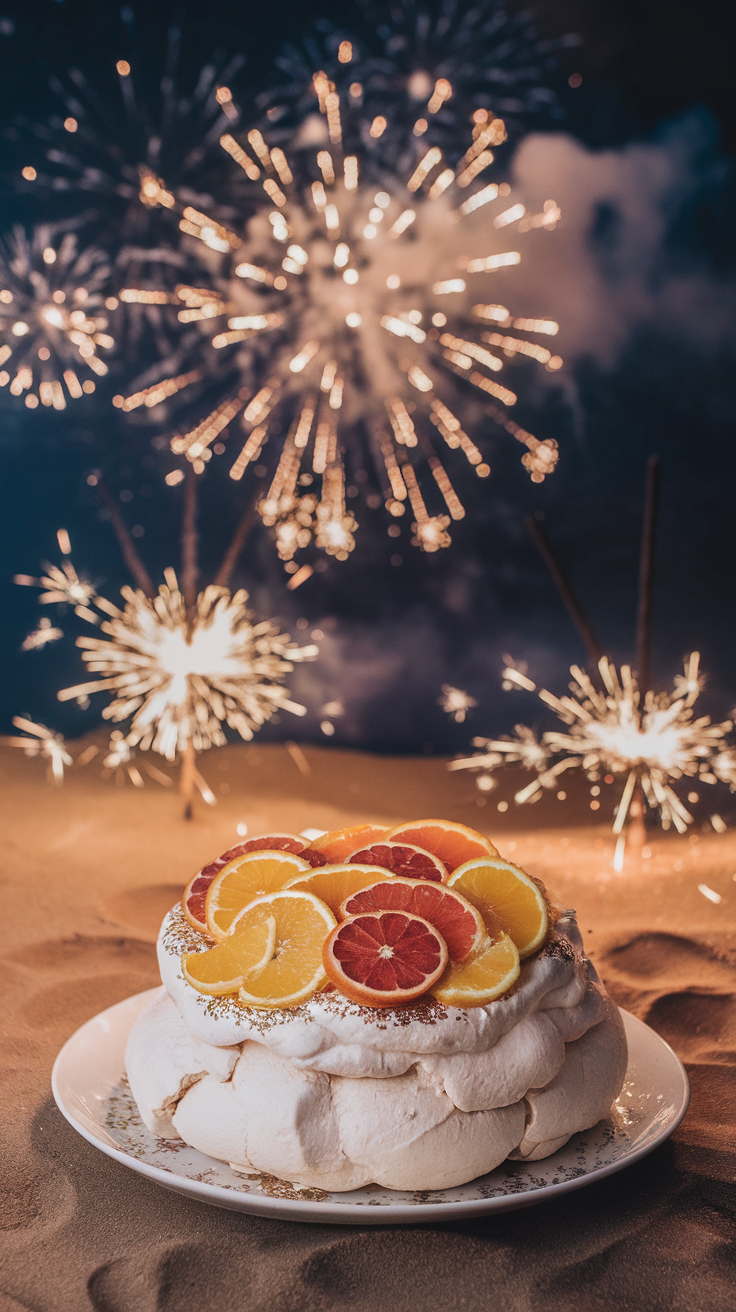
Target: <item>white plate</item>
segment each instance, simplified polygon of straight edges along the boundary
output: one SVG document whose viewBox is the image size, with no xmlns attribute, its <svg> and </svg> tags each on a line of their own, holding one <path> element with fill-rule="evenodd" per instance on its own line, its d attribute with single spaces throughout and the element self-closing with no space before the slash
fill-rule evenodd
<svg viewBox="0 0 736 1312">
<path fill-rule="evenodd" d="M 596 1181 L 640 1159 L 670 1136 L 687 1112 L 690 1085 L 684 1068 L 668 1044 L 644 1023 L 622 1011 L 629 1048 L 629 1064 L 622 1092 L 608 1117 L 591 1130 L 576 1135 L 552 1157 L 535 1163 L 507 1162 L 488 1175 L 459 1187 L 437 1191 L 397 1192 L 373 1185 L 348 1193 L 301 1190 L 269 1176 L 247 1176 L 177 1141 L 157 1139 L 144 1128 L 124 1076 L 123 1057 L 128 1034 L 137 1014 L 159 990 L 146 991 L 113 1006 L 86 1023 L 66 1043 L 55 1061 L 52 1077 L 53 1095 L 62 1114 L 83 1137 L 109 1156 L 162 1185 L 208 1203 L 248 1213 L 289 1220 L 350 1224 L 395 1224 L 456 1219 L 527 1206 Z"/>
</svg>

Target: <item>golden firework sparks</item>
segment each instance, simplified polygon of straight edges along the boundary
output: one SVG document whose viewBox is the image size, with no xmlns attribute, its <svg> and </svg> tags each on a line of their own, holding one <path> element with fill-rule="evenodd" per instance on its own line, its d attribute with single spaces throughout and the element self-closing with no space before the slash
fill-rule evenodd
<svg viewBox="0 0 736 1312">
<path fill-rule="evenodd" d="M 0 384 L 32 410 L 40 405 L 65 410 L 68 398 L 77 399 L 96 390 L 95 379 L 106 376 L 109 368 L 102 356 L 115 346 L 108 329 L 108 311 L 117 307 L 117 299 L 109 295 L 110 267 L 106 256 L 94 247 L 78 249 L 76 236 L 69 232 L 60 239 L 53 228 L 43 224 L 29 236 L 20 226 L 0 243 Z"/>
<path fill-rule="evenodd" d="M 442 684 L 441 695 L 438 699 L 438 705 L 457 723 L 464 723 L 469 710 L 477 706 L 477 700 L 464 691 L 449 684 Z"/>
<path fill-rule="evenodd" d="M 238 367 L 249 386 L 229 391 L 203 419 L 175 434 L 170 446 L 201 474 L 212 455 L 236 447 L 229 474 L 237 482 L 275 440 L 281 444 L 280 458 L 260 507 L 265 522 L 275 529 L 281 557 L 287 560 L 310 541 L 342 560 L 353 550 L 356 519 L 345 507 L 347 434 L 362 433 L 377 471 L 386 510 L 398 519 L 411 509 L 414 544 L 429 553 L 450 545 L 450 525 L 466 514 L 444 461 L 464 459 L 482 480 L 491 468 L 455 410 L 465 408 L 474 425 L 490 419 L 524 447 L 522 461 L 534 482 L 541 482 L 557 464 L 557 442 L 536 438 L 509 415 L 518 397 L 506 375 L 521 357 L 554 374 L 563 362 L 544 342 L 558 333 L 558 323 L 547 314 L 522 317 L 496 301 L 493 280 L 522 261 L 512 234 L 521 226 L 553 230 L 561 214 L 553 200 L 531 216 L 505 183 L 487 182 L 487 171 L 507 133 L 502 120 L 489 114 L 473 123 L 470 143 L 458 156 L 410 137 L 413 161 L 397 179 L 390 128 L 385 120 L 362 123 L 361 98 L 343 93 L 321 72 L 314 75 L 315 109 L 306 138 L 303 123 L 283 149 L 254 128 L 241 141 L 226 132 L 219 143 L 249 180 L 256 208 L 243 236 L 191 207 L 182 212 L 181 230 L 222 257 L 221 277 L 211 289 L 178 287 L 173 295 L 180 322 L 215 321 L 211 344 L 215 355 L 236 351 Z M 161 380 L 115 402 L 124 410 L 154 406 L 202 379 L 197 369 Z M 453 91 L 443 81 L 444 99 L 430 86 L 427 112 L 434 115 Z M 143 293 L 126 287 L 120 299 L 132 303 Z"/>
<path fill-rule="evenodd" d="M 73 759 L 67 750 L 63 736 L 26 718 L 17 716 L 12 719 L 13 726 L 23 731 L 24 737 L 4 736 L 0 740 L 7 745 L 17 747 L 24 751 L 25 755 L 32 758 L 40 757 L 47 761 L 49 776 L 56 785 L 63 783 L 65 767 L 72 766 Z"/>
<path fill-rule="evenodd" d="M 247 606 L 248 593 L 211 585 L 198 595 L 193 608 L 187 607 L 173 570 L 165 570 L 166 582 L 152 599 L 139 589 L 122 588 L 125 606 L 121 609 L 98 595 L 95 605 L 108 616 L 100 625 L 104 637 L 80 637 L 77 641 L 89 671 L 100 678 L 60 691 L 59 700 L 64 701 L 106 690 L 111 696 L 110 704 L 103 709 L 103 717 L 118 724 L 129 720 L 124 742 L 129 746 L 157 752 L 172 762 L 191 747 L 196 753 L 226 743 L 225 725 L 247 740 L 281 708 L 302 716 L 306 708 L 291 700 L 282 683 L 296 662 L 314 658 L 317 647 L 299 648 L 270 621 L 255 622 Z"/>
<path fill-rule="evenodd" d="M 48 618 L 44 617 L 39 620 L 35 630 L 28 634 L 21 645 L 21 651 L 39 650 L 63 637 L 63 630 L 54 626 Z"/>
<path fill-rule="evenodd" d="M 450 762 L 450 770 L 484 771 L 483 778 L 502 765 L 516 763 L 536 773 L 534 779 L 514 795 L 518 805 L 539 800 L 545 790 L 555 789 L 566 771 L 582 769 L 591 784 L 596 810 L 601 778 L 622 783 L 612 831 L 623 837 L 638 783 L 649 810 L 657 816 L 663 829 L 684 833 L 694 819 L 676 789 L 688 780 L 708 785 L 724 782 L 736 788 L 736 752 L 726 740 L 733 728 L 732 720 L 714 724 L 708 715 L 696 717 L 694 707 L 704 683 L 699 673 L 700 653 L 693 652 L 685 662 L 684 674 L 676 678 L 672 693 L 647 690 L 642 698 L 630 666 L 623 665 L 619 671 L 605 656 L 598 665 L 602 688 L 598 689 L 579 666 L 571 666 L 570 695 L 559 697 L 539 687 L 522 671 L 508 663 L 503 672 L 504 686 L 535 692 L 568 728 L 566 732 L 548 731 L 538 740 L 529 727 L 517 726 L 515 739 L 473 739 L 476 754 Z"/>
</svg>

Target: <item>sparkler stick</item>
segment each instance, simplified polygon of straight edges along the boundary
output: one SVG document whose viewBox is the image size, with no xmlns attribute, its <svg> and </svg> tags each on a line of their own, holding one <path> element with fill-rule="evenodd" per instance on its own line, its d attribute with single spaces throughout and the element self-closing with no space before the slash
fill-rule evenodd
<svg viewBox="0 0 736 1312">
<path fill-rule="evenodd" d="M 182 591 L 187 607 L 192 607 L 196 601 L 197 591 L 198 567 L 197 493 L 196 478 L 193 469 L 189 465 L 185 479 L 181 537 L 182 561 Z"/>
<path fill-rule="evenodd" d="M 96 487 L 107 509 L 110 522 L 119 544 L 124 561 L 141 590 L 150 598 L 156 596 L 156 590 L 145 566 L 137 550 L 112 494 L 101 472 L 97 470 L 94 475 L 97 480 Z"/>
<path fill-rule="evenodd" d="M 214 581 L 216 586 L 229 586 L 231 576 L 241 550 L 253 527 L 257 516 L 257 507 L 261 497 L 261 490 L 257 488 L 241 517 L 236 528 L 232 539 L 226 551 Z"/>
<path fill-rule="evenodd" d="M 660 463 L 658 455 L 650 455 L 647 464 L 645 503 L 641 545 L 637 629 L 637 664 L 639 683 L 642 688 L 648 688 L 650 679 L 653 600 L 656 536 L 659 507 L 660 473 Z"/>
<path fill-rule="evenodd" d="M 551 544 L 548 537 L 537 520 L 532 515 L 525 518 L 526 525 L 556 585 L 564 603 L 585 645 L 592 667 L 594 680 L 599 681 L 598 665 L 604 653 L 590 622 L 584 612 L 576 593 Z"/>
</svg>

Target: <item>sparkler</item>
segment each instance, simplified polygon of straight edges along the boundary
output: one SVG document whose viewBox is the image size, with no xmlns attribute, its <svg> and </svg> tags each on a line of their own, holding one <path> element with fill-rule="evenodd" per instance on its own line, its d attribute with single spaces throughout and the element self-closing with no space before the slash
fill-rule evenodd
<svg viewBox="0 0 736 1312">
<path fill-rule="evenodd" d="M 23 737 L 3 736 L 0 740 L 6 745 L 18 747 L 30 758 L 41 757 L 47 761 L 49 776 L 56 785 L 63 783 L 65 767 L 72 766 L 73 759 L 67 750 L 63 736 L 54 732 L 43 725 L 35 723 L 23 717 L 14 717 L 12 722 L 15 727 L 23 731 Z"/>
<path fill-rule="evenodd" d="M 110 267 L 106 256 L 94 247 L 79 249 L 76 234 L 69 232 L 62 236 L 50 225 L 39 225 L 30 236 L 20 226 L 0 241 L 0 386 L 24 401 L 29 410 L 41 405 L 59 410 L 66 408 L 67 398 L 78 399 L 96 390 L 95 378 L 105 377 L 109 367 L 99 353 L 111 350 L 115 343 L 108 331 L 108 311 L 117 307 L 117 299 L 109 295 Z"/>
<path fill-rule="evenodd" d="M 464 691 L 447 684 L 442 684 L 441 695 L 438 699 L 438 705 L 457 723 L 464 723 L 469 710 L 477 706 L 477 700 Z"/>
<path fill-rule="evenodd" d="M 485 790 L 498 767 L 515 762 L 536 773 L 533 780 L 514 795 L 517 805 L 537 801 L 545 790 L 557 789 L 561 778 L 568 770 L 583 770 L 597 800 L 600 779 L 622 783 L 612 831 L 619 836 L 618 868 L 622 868 L 624 835 L 638 783 L 650 811 L 657 815 L 662 828 L 684 833 L 694 819 L 676 789 L 688 779 L 707 786 L 723 782 L 736 787 L 736 754 L 726 740 L 733 727 L 731 720 L 713 724 L 708 715 L 695 718 L 694 707 L 704 683 L 699 673 L 699 653 L 693 652 L 685 662 L 684 675 L 676 677 L 672 693 L 647 690 L 642 697 L 629 665 L 618 670 L 605 656 L 599 661 L 600 691 L 580 667 L 571 666 L 570 696 L 559 697 L 539 687 L 512 663 L 503 670 L 504 686 L 534 692 L 568 727 L 567 732 L 548 731 L 538 740 L 531 729 L 517 725 L 515 738 L 474 738 L 475 754 L 450 762 L 448 769 L 482 771 L 477 782 Z"/>
<path fill-rule="evenodd" d="M 251 182 L 253 214 L 244 237 L 192 206 L 184 209 L 181 230 L 221 256 L 222 276 L 205 288 L 181 286 L 165 298 L 177 306 L 178 321 L 209 329 L 211 351 L 234 354 L 241 379 L 196 424 L 177 431 L 170 446 L 200 473 L 236 427 L 246 433 L 230 466 L 230 477 L 238 482 L 278 434 L 278 457 L 259 511 L 275 532 L 281 557 L 288 560 L 309 542 L 342 560 L 352 551 L 357 522 L 345 503 L 352 467 L 364 458 L 374 463 L 387 511 L 399 520 L 410 508 L 414 544 L 431 553 L 451 543 L 448 527 L 466 513 L 439 453 L 459 451 L 481 480 L 491 469 L 457 412 L 460 406 L 474 423 L 489 419 L 523 445 L 522 462 L 535 482 L 541 482 L 558 461 L 557 442 L 538 439 L 510 418 L 518 394 L 505 382 L 507 365 L 529 359 L 553 374 L 563 362 L 543 341 L 558 334 L 558 325 L 547 313 L 529 318 L 495 302 L 492 285 L 497 272 L 519 265 L 515 231 L 523 227 L 553 230 L 561 215 L 552 199 L 531 215 L 507 188 L 484 177 L 507 133 L 503 122 L 486 110 L 477 112 L 466 148 L 452 157 L 412 136 L 413 161 L 399 184 L 384 144 L 393 135 L 385 118 L 366 119 L 355 96 L 342 96 L 321 71 L 312 81 L 320 116 L 305 133 L 295 132 L 287 153 L 253 128 L 243 144 L 228 132 L 220 143 Z M 115 401 L 124 411 L 153 408 L 210 377 L 202 367 L 163 378 Z M 139 290 L 126 287 L 120 299 L 135 303 Z M 426 502 L 427 483 L 440 506 L 432 511 Z"/>
</svg>

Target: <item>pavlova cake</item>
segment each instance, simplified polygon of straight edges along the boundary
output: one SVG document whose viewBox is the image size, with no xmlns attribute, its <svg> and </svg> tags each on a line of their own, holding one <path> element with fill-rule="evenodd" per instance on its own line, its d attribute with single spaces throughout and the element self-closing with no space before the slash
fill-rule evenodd
<svg viewBox="0 0 736 1312">
<path fill-rule="evenodd" d="M 127 1076 L 143 1120 L 155 1135 L 182 1141 L 247 1173 L 272 1175 L 302 1187 L 347 1192 L 372 1182 L 403 1191 L 454 1187 L 489 1172 L 507 1158 L 542 1159 L 607 1115 L 625 1077 L 627 1054 L 622 1022 L 584 951 L 574 912 L 558 905 L 538 880 L 503 859 L 485 836 L 455 822 L 425 819 L 387 829 L 369 824 L 322 835 L 310 842 L 292 834 L 273 834 L 241 843 L 199 871 L 163 922 L 157 948 L 163 987 L 133 1025 L 126 1051 Z"/>
</svg>

